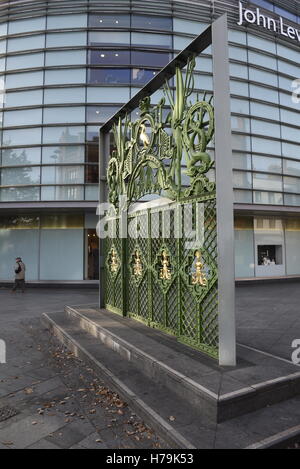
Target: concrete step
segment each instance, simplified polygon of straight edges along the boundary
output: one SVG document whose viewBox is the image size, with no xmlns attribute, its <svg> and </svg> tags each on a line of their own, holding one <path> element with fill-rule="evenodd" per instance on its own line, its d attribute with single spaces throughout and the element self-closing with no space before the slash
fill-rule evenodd
<svg viewBox="0 0 300 469">
<path fill-rule="evenodd" d="M 92 335 L 108 347 L 131 363 L 150 379 L 166 387 L 180 397 L 184 391 L 187 400 L 204 415 L 214 422 L 221 422 L 282 401 L 300 394 L 300 368 L 274 357 L 267 357 L 256 351 L 250 351 L 240 346 L 238 350 L 238 368 L 231 369 L 219 367 L 216 361 L 178 342 L 172 337 L 130 319 L 125 319 L 107 311 L 84 307 L 73 307 L 67 306 L 65 311 L 72 320 L 77 322 L 78 326 Z"/>
<path fill-rule="evenodd" d="M 142 366 L 137 366 L 138 361 L 133 358 L 132 349 L 124 348 L 124 344 L 114 338 L 119 335 L 120 321 L 111 324 L 114 329 L 114 337 L 98 327 L 93 320 L 83 317 L 83 313 L 76 314 L 71 308 L 67 308 L 67 312 L 44 314 L 44 321 L 60 340 L 78 356 L 89 363 L 97 372 L 115 391 L 119 393 L 145 422 L 158 432 L 168 445 L 174 448 L 219 448 L 234 447 L 239 448 L 272 446 L 296 437 L 295 429 L 299 423 L 300 413 L 300 395 L 284 402 L 217 424 L 210 415 L 203 411 L 203 406 L 195 405 L 195 400 L 190 400 L 185 390 L 184 383 L 180 393 L 171 388 L 169 379 L 164 378 L 165 382 L 157 381 L 156 369 L 161 367 L 153 362 L 153 373 L 149 376 L 149 369 L 146 374 Z M 235 402 L 239 406 L 239 396 Z"/>
</svg>

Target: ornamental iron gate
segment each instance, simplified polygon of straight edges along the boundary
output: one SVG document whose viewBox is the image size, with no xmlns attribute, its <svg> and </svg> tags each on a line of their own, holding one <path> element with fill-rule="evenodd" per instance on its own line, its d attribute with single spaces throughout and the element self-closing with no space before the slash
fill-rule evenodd
<svg viewBox="0 0 300 469">
<path fill-rule="evenodd" d="M 110 207 L 102 225 L 105 241 L 101 244 L 102 266 L 100 305 L 113 312 L 130 317 L 175 336 L 181 341 L 219 360 L 220 365 L 236 365 L 234 299 L 233 201 L 231 150 L 229 74 L 227 17 L 218 20 L 193 42 L 109 121 L 100 130 L 100 201 L 105 201 L 105 180 L 107 184 Z M 212 97 L 203 92 L 202 97 L 194 92 L 195 57 L 212 43 L 214 90 Z M 160 88 L 164 81 L 164 96 L 157 105 L 151 105 L 151 95 Z M 105 179 L 103 171 L 110 144 L 109 130 L 113 130 L 114 148 L 107 162 Z M 139 118 L 133 122 L 129 116 L 139 104 Z M 209 144 L 214 144 L 216 164 L 208 150 Z M 175 79 L 174 91 L 168 82 L 174 75 Z"/>
</svg>

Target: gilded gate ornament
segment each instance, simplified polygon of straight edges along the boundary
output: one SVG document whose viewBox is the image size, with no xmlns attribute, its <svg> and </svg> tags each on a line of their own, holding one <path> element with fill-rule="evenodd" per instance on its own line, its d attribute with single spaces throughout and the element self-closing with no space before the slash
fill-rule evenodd
<svg viewBox="0 0 300 469">
<path fill-rule="evenodd" d="M 162 268 L 161 266 L 160 273 L 160 279 L 163 280 L 171 280 L 171 275 L 172 277 L 170 266 L 170 261 L 167 252 L 164 250 L 162 253 L 161 262 Z"/>
<path fill-rule="evenodd" d="M 120 266 L 119 263 L 118 259 L 117 254 L 114 248 L 113 248 L 111 252 L 110 261 L 110 272 L 114 274 L 118 272 Z"/>
<path fill-rule="evenodd" d="M 199 285 L 203 287 L 207 287 L 208 283 L 205 272 L 204 271 L 204 265 L 202 261 L 202 255 L 200 250 L 197 250 L 195 254 L 196 258 L 195 267 L 196 271 L 192 274 L 192 285 Z"/>
<path fill-rule="evenodd" d="M 133 273 L 135 277 L 142 277 L 143 273 L 143 270 L 142 261 L 139 253 L 136 249 L 134 257 L 133 269 Z"/>
<path fill-rule="evenodd" d="M 191 59 L 188 63 L 187 68 L 184 72 L 178 67 L 176 71 L 176 88 L 175 99 L 167 81 L 164 90 L 165 97 L 155 106 L 151 106 L 151 98 L 147 97 L 140 102 L 140 118 L 136 121 L 131 121 L 128 116 L 124 120 L 120 120 L 113 128 L 115 148 L 112 153 L 108 164 L 107 177 L 109 189 L 109 200 L 117 209 L 119 195 L 127 195 L 128 204 L 138 200 L 147 194 L 156 193 L 177 201 L 190 197 L 212 192 L 216 189 L 214 182 L 210 181 L 207 174 L 214 164 L 206 148 L 214 137 L 214 109 L 212 103 L 212 97 L 208 99 L 205 93 L 201 101 L 197 95 L 197 103 L 190 102 L 194 86 L 193 72 L 196 64 L 195 59 Z M 190 179 L 187 186 L 182 184 L 182 163 L 186 163 L 186 177 Z M 167 105 L 170 110 L 165 116 Z"/>
</svg>

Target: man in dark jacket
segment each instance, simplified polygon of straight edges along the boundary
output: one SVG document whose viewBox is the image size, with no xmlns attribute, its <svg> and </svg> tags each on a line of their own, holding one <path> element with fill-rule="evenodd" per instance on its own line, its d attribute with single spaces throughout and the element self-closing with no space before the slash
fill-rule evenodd
<svg viewBox="0 0 300 469">
<path fill-rule="evenodd" d="M 21 289 L 23 294 L 25 291 L 25 277 L 26 267 L 21 258 L 17 256 L 16 261 L 16 263 L 14 268 L 15 274 L 15 283 L 12 292 L 14 293 L 19 288 Z"/>
</svg>

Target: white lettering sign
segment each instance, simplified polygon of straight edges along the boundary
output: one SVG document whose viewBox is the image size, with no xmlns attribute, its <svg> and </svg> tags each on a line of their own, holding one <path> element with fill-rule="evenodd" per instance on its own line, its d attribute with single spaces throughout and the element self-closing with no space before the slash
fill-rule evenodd
<svg viewBox="0 0 300 469">
<path fill-rule="evenodd" d="M 255 11 L 245 8 L 243 8 L 243 4 L 239 1 L 239 20 L 238 25 L 241 26 L 247 23 L 259 26 L 271 31 L 281 34 L 283 36 L 291 39 L 300 42 L 300 30 L 290 26 L 285 25 L 282 17 L 279 17 L 277 21 L 273 18 L 266 16 L 262 14 L 260 8 L 256 8 Z"/>
</svg>

